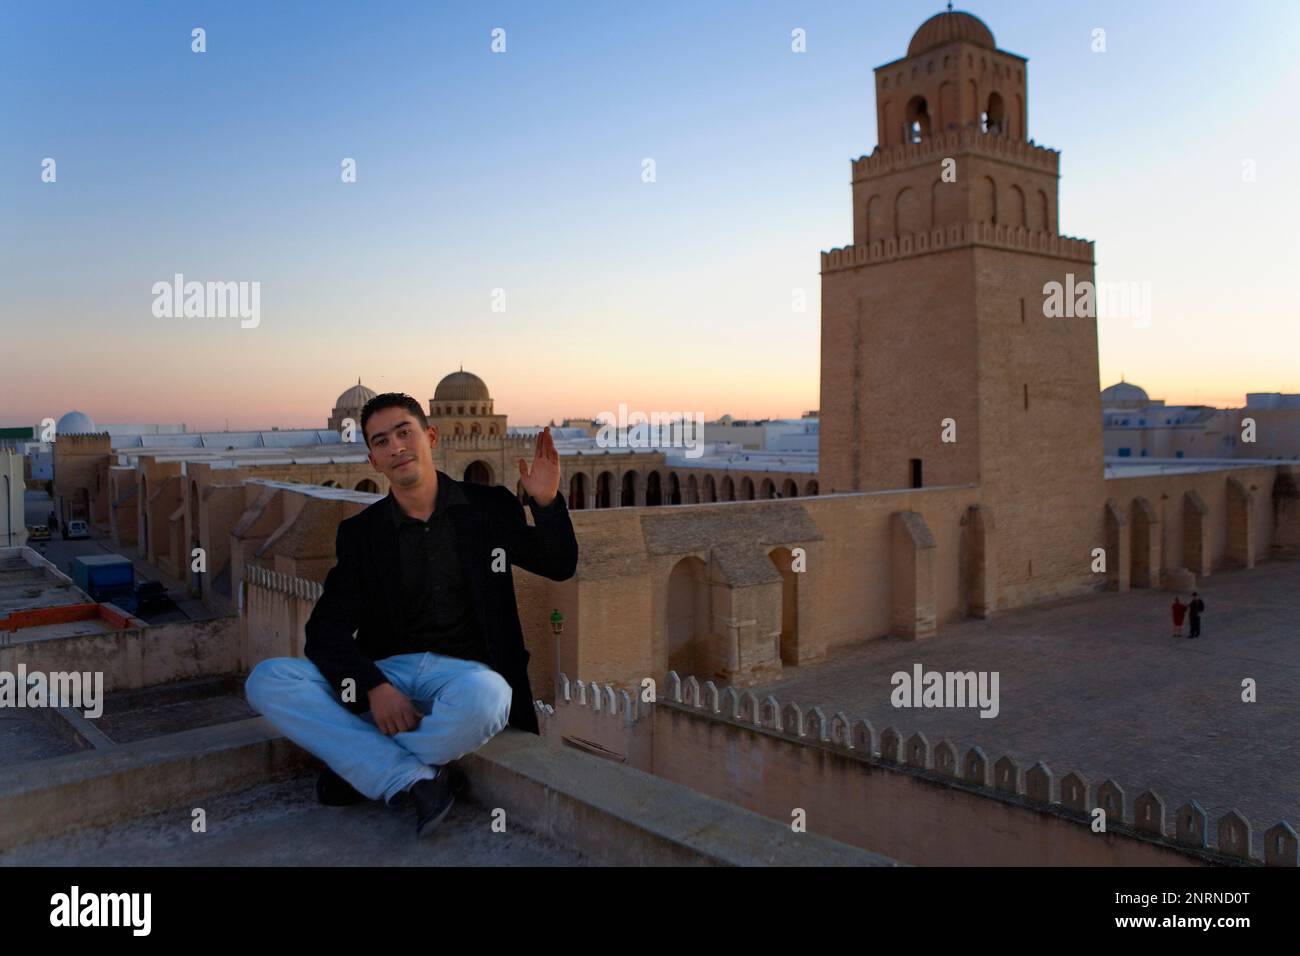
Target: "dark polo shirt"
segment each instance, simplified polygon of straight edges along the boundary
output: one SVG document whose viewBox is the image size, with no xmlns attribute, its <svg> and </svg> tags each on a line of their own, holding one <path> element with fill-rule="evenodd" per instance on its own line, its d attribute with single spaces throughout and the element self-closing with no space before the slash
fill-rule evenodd
<svg viewBox="0 0 1300 956">
<path fill-rule="evenodd" d="M 425 521 L 405 514 L 390 490 L 392 518 L 397 531 L 402 579 L 403 613 L 406 626 L 408 653 L 427 652 L 488 663 L 485 641 L 473 611 L 458 554 L 455 526 L 448 509 L 465 506 L 467 501 L 461 488 L 452 481 L 439 481 L 434 513 Z"/>
</svg>

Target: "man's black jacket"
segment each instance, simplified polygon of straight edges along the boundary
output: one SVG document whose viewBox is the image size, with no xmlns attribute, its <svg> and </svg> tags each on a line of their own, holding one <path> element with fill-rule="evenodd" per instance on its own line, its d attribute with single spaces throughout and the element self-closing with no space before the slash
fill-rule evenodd
<svg viewBox="0 0 1300 956">
<path fill-rule="evenodd" d="M 562 493 L 544 510 L 528 498 L 536 527 L 528 526 L 519 498 L 505 487 L 458 482 L 439 470 L 439 496 L 449 484 L 458 484 L 467 501 L 446 511 L 454 521 L 459 555 L 470 599 L 485 640 L 490 666 L 504 677 L 514 690 L 509 724 L 538 734 L 538 726 L 527 673 L 529 654 L 525 647 L 516 604 L 511 568 L 515 566 L 558 582 L 575 575 L 579 549 Z M 401 573 L 397 534 L 391 515 L 392 503 L 385 498 L 338 525 L 336 543 L 337 564 L 327 574 L 322 593 L 306 626 L 305 653 L 340 695 L 345 678 L 355 680 L 356 702 L 345 705 L 358 714 L 369 710 L 367 691 L 386 680 L 373 661 L 407 651 L 401 613 Z M 494 550 L 502 551 L 503 571 L 493 571 Z"/>
</svg>

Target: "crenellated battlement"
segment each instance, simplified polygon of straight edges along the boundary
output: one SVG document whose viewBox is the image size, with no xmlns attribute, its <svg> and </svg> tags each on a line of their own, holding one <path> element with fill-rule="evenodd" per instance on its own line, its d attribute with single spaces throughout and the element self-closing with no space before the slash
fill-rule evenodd
<svg viewBox="0 0 1300 956">
<path fill-rule="evenodd" d="M 483 449 L 491 450 L 504 449 L 527 449 L 533 446 L 534 439 L 528 436 L 478 435 L 458 435 L 440 434 L 439 441 L 448 447 L 462 450 Z"/>
<path fill-rule="evenodd" d="M 323 592 L 323 587 L 320 583 L 301 577 L 286 574 L 256 565 L 249 564 L 244 567 L 244 580 L 251 585 L 265 590 L 311 601 L 319 600 Z"/>
<path fill-rule="evenodd" d="M 669 672 L 666 693 L 658 702 L 707 719 L 817 747 L 827 748 L 874 765 L 921 775 L 926 779 L 998 799 L 1013 798 L 1087 828 L 1097 807 L 1105 811 L 1106 832 L 1157 842 L 1179 852 L 1194 852 L 1210 862 L 1244 865 L 1297 866 L 1297 833 L 1287 821 L 1279 821 L 1263 833 L 1260 844 L 1242 813 L 1232 809 L 1214 821 L 1212 842 L 1209 816 L 1195 799 L 1184 801 L 1167 821 L 1167 802 L 1148 787 L 1130 801 L 1123 789 L 1110 778 L 1093 787 L 1081 772 L 1066 773 L 1057 784 L 1054 772 L 1041 759 L 1026 770 L 1008 754 L 991 761 L 982 747 L 973 745 L 962 754 L 946 739 L 932 745 L 922 732 L 907 734 L 890 726 L 878 732 L 869 719 L 852 720 L 840 711 L 828 717 L 819 706 L 806 707 L 730 687 L 720 691 L 714 683 Z M 1262 858 L 1252 854 L 1252 843 L 1263 848 Z"/>
<path fill-rule="evenodd" d="M 94 433 L 77 433 L 62 435 L 56 435 L 54 444 L 63 446 L 65 451 L 71 446 L 75 449 L 88 448 L 101 449 L 106 442 L 111 442 L 111 436 L 109 432 L 103 431 Z"/>
<path fill-rule="evenodd" d="M 600 714 L 610 718 L 621 718 L 625 724 L 634 724 L 643 718 L 650 716 L 650 709 L 639 706 L 639 698 L 625 689 L 616 689 L 613 685 L 579 680 L 571 682 L 564 673 L 560 673 L 557 681 L 556 694 L 556 706 L 586 708 L 595 714 Z M 539 719 L 543 723 L 556 714 L 556 707 L 537 699 L 535 705 Z"/>
<path fill-rule="evenodd" d="M 1094 242 L 1087 240 L 987 222 L 971 221 L 919 233 L 831 249 L 821 253 L 821 270 L 823 274 L 928 254 L 938 251 L 976 245 L 1015 251 L 1024 251 L 1086 264 L 1093 264 L 1095 260 Z"/>
<path fill-rule="evenodd" d="M 852 183 L 928 163 L 934 163 L 958 153 L 973 151 L 1008 162 L 1059 176 L 1060 152 L 1034 143 L 982 131 L 975 123 L 938 134 L 921 142 L 889 146 L 878 146 L 869 154 L 852 161 Z"/>
</svg>

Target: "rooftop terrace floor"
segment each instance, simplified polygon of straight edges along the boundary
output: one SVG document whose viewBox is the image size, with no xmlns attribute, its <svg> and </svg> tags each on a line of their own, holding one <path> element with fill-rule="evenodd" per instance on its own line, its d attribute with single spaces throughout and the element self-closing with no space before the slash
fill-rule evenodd
<svg viewBox="0 0 1300 956">
<path fill-rule="evenodd" d="M 314 773 L 260 785 L 198 801 L 206 814 L 207 833 L 192 832 L 192 809 L 189 805 L 119 823 L 24 844 L 0 854 L 0 867 L 59 865 L 92 866 L 152 865 L 163 866 L 477 866 L 583 866 L 583 854 L 509 823 L 505 832 L 493 832 L 491 809 L 469 801 L 459 801 L 433 834 L 419 841 L 415 836 L 415 816 L 412 807 L 391 808 L 379 800 L 347 807 L 325 807 L 316 802 Z"/>
</svg>

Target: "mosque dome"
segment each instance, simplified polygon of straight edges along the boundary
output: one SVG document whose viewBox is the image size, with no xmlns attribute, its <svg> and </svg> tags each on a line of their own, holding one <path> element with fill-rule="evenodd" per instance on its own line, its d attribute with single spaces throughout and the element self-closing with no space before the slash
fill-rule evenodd
<svg viewBox="0 0 1300 956">
<path fill-rule="evenodd" d="M 84 413 L 75 410 L 67 413 L 60 418 L 56 424 L 56 441 L 59 434 L 93 434 L 99 431 L 90 417 Z"/>
<path fill-rule="evenodd" d="M 989 49 L 996 49 L 992 32 L 980 19 L 968 13 L 947 11 L 931 17 L 918 28 L 909 44 L 907 54 L 913 56 L 942 45 L 957 41 L 965 41 Z"/>
<path fill-rule="evenodd" d="M 490 401 L 490 395 L 486 383 L 479 377 L 462 369 L 446 376 L 437 384 L 433 398 L 434 401 Z"/>
<path fill-rule="evenodd" d="M 1148 393 L 1142 388 L 1131 383 L 1122 381 L 1102 390 L 1100 397 L 1102 405 L 1131 404 L 1146 405 L 1149 401 Z"/>
<path fill-rule="evenodd" d="M 336 402 L 336 407 L 344 409 L 361 408 L 371 399 L 375 397 L 377 393 L 361 384 L 359 377 L 357 383 L 349 388 L 339 396 Z"/>
</svg>

